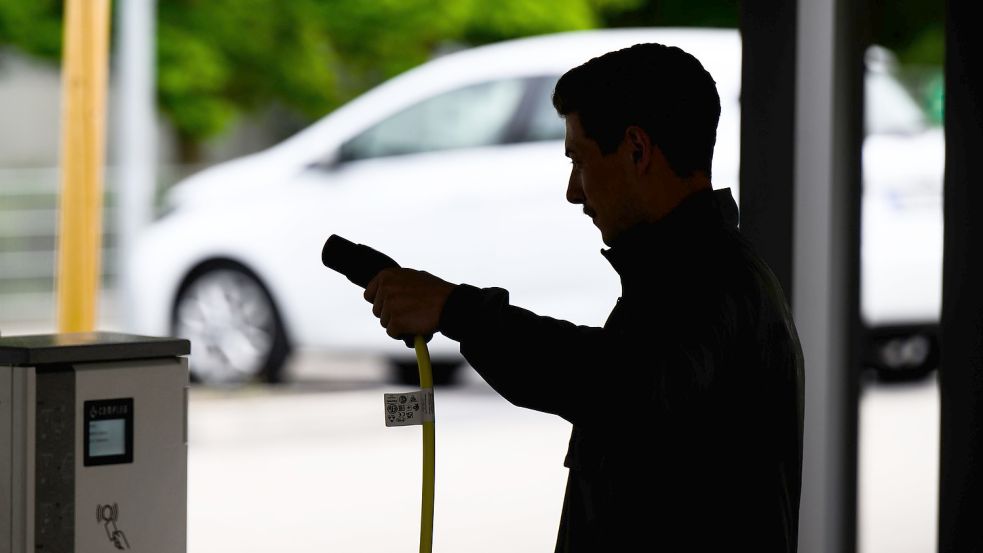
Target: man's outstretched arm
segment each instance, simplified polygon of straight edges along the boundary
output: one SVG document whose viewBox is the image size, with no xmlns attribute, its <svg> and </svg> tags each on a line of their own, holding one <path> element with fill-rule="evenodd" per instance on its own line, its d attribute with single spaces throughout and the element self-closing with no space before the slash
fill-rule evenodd
<svg viewBox="0 0 983 553">
<path fill-rule="evenodd" d="M 570 421 L 622 414 L 634 405 L 649 405 L 669 386 L 677 396 L 693 383 L 677 380 L 668 372 L 687 362 L 676 357 L 684 352 L 666 344 L 656 345 L 659 339 L 653 336 L 645 340 L 630 339 L 625 333 L 596 327 L 579 326 L 569 322 L 537 315 L 524 309 L 509 305 L 507 291 L 500 289 L 480 289 L 464 284 L 456 286 L 427 273 L 405 269 L 384 270 L 366 289 L 365 298 L 373 303 L 373 311 L 392 337 L 440 332 L 461 343 L 461 352 L 486 381 L 509 401 L 517 405 L 558 415 Z"/>
</svg>

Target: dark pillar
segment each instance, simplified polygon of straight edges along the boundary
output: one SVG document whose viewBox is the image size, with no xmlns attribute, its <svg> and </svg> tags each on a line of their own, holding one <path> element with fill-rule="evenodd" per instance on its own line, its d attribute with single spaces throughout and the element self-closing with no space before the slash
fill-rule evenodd
<svg viewBox="0 0 983 553">
<path fill-rule="evenodd" d="M 983 150 L 983 39 L 974 7 L 968 0 L 949 0 L 946 7 L 945 115 L 946 158 L 944 200 L 945 231 L 943 272 L 942 361 L 940 372 L 941 428 L 939 552 L 983 551 L 983 534 L 980 530 L 980 515 L 983 511 L 983 248 L 983 167 L 980 154 Z"/>
<path fill-rule="evenodd" d="M 787 297 L 792 299 L 792 254 L 793 210 L 796 35 L 797 3 L 784 0 L 744 0 L 741 4 L 740 20 L 743 48 L 742 62 L 740 191 L 741 231 L 751 242 L 776 275 Z"/>
</svg>

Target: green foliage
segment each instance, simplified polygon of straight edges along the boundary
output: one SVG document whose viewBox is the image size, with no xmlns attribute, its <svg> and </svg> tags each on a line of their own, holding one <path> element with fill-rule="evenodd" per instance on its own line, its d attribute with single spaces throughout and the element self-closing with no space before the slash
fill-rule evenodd
<svg viewBox="0 0 983 553">
<path fill-rule="evenodd" d="M 158 95 L 160 108 L 169 118 L 183 139 L 194 142 L 219 134 L 240 114 L 276 102 L 301 113 L 313 116 L 329 109 L 337 99 L 333 67 L 336 61 L 320 12 L 319 3 L 313 0 L 292 0 L 285 2 L 270 0 L 160 0 L 158 4 Z"/>
<path fill-rule="evenodd" d="M 644 0 L 630 5 L 626 3 L 607 10 L 602 23 L 607 27 L 674 26 L 689 26 L 735 28 L 739 26 L 739 1 L 735 0 Z"/>
<path fill-rule="evenodd" d="M 239 115 L 274 104 L 312 120 L 378 83 L 423 62 L 442 49 L 485 43 L 508 38 L 598 26 L 600 11 L 635 5 L 641 0 L 378 0 L 365 2 L 341 0 L 158 0 L 157 41 L 159 107 L 188 146 L 224 132 Z M 51 60 L 60 59 L 62 2 L 54 0 L 0 0 L 0 44 L 12 44 L 24 51 Z"/>
<path fill-rule="evenodd" d="M 737 27 L 739 2 L 730 0 L 349 0 L 158 0 L 158 97 L 160 109 L 174 126 L 186 147 L 224 132 L 239 115 L 275 104 L 311 121 L 375 84 L 423 62 L 439 51 L 530 35 L 598 27 L 653 26 L 702 26 Z M 941 3 L 930 0 L 876 0 L 872 14 L 874 39 L 898 51 L 903 62 L 941 63 Z M 9 44 L 40 58 L 58 60 L 61 53 L 63 0 L 0 0 L 0 46 Z"/>
<path fill-rule="evenodd" d="M 525 0 L 498 0 L 493 10 L 484 2 L 472 2 L 471 16 L 464 27 L 462 34 L 464 41 L 475 44 L 487 43 L 524 36 L 560 31 L 585 29 L 597 26 L 597 21 L 591 5 L 584 2 L 566 2 L 562 0 L 543 0 L 536 2 Z"/>
<path fill-rule="evenodd" d="M 170 117 L 181 135 L 193 139 L 211 136 L 221 131 L 235 116 L 236 106 L 224 93 L 231 80 L 229 68 L 223 56 L 197 34 L 192 34 L 170 25 L 163 25 L 159 28 L 158 55 L 158 95 L 160 108 Z"/>
<path fill-rule="evenodd" d="M 897 45 L 899 58 L 903 63 L 942 66 L 944 58 L 945 42 L 945 35 L 944 26 L 940 21 L 931 25 L 913 31 L 911 38 L 903 40 Z"/>
<path fill-rule="evenodd" d="M 375 0 L 371 2 L 355 2 L 348 0 L 322 0 L 321 5 L 321 16 L 325 22 L 326 32 L 343 62 L 338 66 L 339 91 L 343 97 L 349 97 L 378 82 L 425 61 L 441 43 L 454 37 L 469 16 L 469 2 L 450 0 Z"/>
<path fill-rule="evenodd" d="M 7 44 L 15 45 L 25 52 L 44 59 L 53 60 L 60 58 L 62 37 L 62 20 L 63 2 L 56 0 L 0 0 L 0 45 Z"/>
<path fill-rule="evenodd" d="M 929 0 L 872 0 L 871 13 L 871 27 L 873 41 L 895 51 L 902 63 L 942 65 L 944 57 L 944 2 Z"/>
</svg>

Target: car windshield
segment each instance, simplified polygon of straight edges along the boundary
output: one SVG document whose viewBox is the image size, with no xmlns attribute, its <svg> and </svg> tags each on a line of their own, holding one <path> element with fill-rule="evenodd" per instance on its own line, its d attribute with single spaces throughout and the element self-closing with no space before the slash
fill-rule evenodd
<svg viewBox="0 0 983 553">
<path fill-rule="evenodd" d="M 416 153 L 493 145 L 500 142 L 522 97 L 524 85 L 521 79 L 511 79 L 476 84 L 437 95 L 412 106 L 382 121 L 350 140 L 342 146 L 341 159 L 347 161 Z"/>
</svg>

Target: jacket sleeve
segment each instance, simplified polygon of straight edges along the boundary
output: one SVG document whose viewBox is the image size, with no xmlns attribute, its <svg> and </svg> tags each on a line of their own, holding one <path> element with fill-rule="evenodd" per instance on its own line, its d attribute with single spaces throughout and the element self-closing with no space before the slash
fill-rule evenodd
<svg viewBox="0 0 983 553">
<path fill-rule="evenodd" d="M 462 354 L 474 368 L 498 393 L 515 405 L 558 415 L 573 423 L 612 416 L 621 417 L 634 410 L 671 407 L 668 402 L 683 404 L 701 386 L 700 377 L 713 367 L 693 371 L 694 366 L 713 362 L 707 351 L 695 350 L 651 336 L 632 335 L 625 331 L 575 325 L 569 322 L 539 315 L 508 304 L 508 291 L 498 288 L 479 289 L 469 285 L 458 285 L 450 296 L 442 312 L 439 331 L 459 342 Z"/>
</svg>

